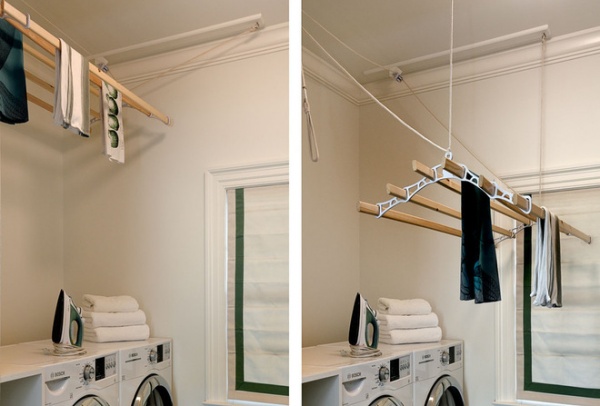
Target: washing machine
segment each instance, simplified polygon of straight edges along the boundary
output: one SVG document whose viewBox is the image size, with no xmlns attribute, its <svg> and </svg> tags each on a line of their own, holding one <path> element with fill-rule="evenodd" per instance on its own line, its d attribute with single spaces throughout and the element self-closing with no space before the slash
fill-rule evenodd
<svg viewBox="0 0 600 406">
<path fill-rule="evenodd" d="M 119 393 L 118 352 L 111 352 L 105 354 L 89 356 L 66 357 L 64 361 L 43 367 L 44 406 L 114 406 L 119 405 Z"/>
<path fill-rule="evenodd" d="M 374 359 L 342 368 L 341 374 L 342 390 L 342 406 L 413 406 L 413 392 L 411 376 L 411 367 L 412 353 L 402 355 L 388 356 Z"/>
<path fill-rule="evenodd" d="M 120 406 L 173 406 L 173 399 L 171 391 L 172 381 L 172 343 L 170 339 L 164 339 L 150 338 L 142 346 L 124 348 L 119 351 L 121 379 L 120 386 Z"/>
<path fill-rule="evenodd" d="M 437 344 L 423 348 L 418 348 L 413 351 L 413 380 L 414 406 L 465 406 L 465 401 L 463 395 L 463 342 L 458 340 L 443 340 Z"/>
</svg>

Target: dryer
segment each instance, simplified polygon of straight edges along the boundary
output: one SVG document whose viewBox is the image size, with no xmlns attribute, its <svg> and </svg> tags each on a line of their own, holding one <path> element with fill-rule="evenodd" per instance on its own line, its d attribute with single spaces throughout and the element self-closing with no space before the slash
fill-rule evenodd
<svg viewBox="0 0 600 406">
<path fill-rule="evenodd" d="M 121 373 L 120 398 L 120 406 L 148 406 L 152 405 L 163 406 L 173 406 L 173 399 L 171 391 L 172 381 L 172 343 L 170 339 L 151 338 L 142 345 L 135 347 L 128 347 L 120 350 L 120 369 Z"/>
<path fill-rule="evenodd" d="M 414 382 L 413 386 L 414 398 L 414 406 L 465 406 L 465 401 L 463 395 L 463 342 L 456 340 L 443 340 L 439 343 L 425 348 L 418 348 L 413 352 L 414 364 L 413 372 Z"/>
<path fill-rule="evenodd" d="M 112 352 L 105 354 L 79 357 L 43 367 L 44 406 L 114 406 L 119 405 L 118 352 Z"/>
</svg>

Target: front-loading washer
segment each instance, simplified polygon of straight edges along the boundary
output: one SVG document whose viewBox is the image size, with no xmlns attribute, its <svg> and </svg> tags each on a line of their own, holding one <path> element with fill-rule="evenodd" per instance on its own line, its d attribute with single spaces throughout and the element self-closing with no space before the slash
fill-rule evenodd
<svg viewBox="0 0 600 406">
<path fill-rule="evenodd" d="M 371 359 L 364 362 L 344 367 L 341 372 L 342 392 L 342 406 L 413 406 L 413 393 L 411 373 L 412 352 L 403 354 Z"/>
<path fill-rule="evenodd" d="M 91 356 L 66 357 L 65 361 L 44 367 L 42 372 L 44 385 L 43 396 L 45 406 L 114 406 L 119 405 L 119 395 L 118 352 L 112 352 L 104 354 L 98 354 Z"/>
<path fill-rule="evenodd" d="M 173 406 L 173 399 L 171 391 L 172 381 L 172 341 L 168 339 L 151 338 L 145 341 L 143 346 L 129 347 L 120 350 L 120 369 L 121 373 L 120 398 L 120 406 Z"/>
<path fill-rule="evenodd" d="M 415 349 L 413 353 L 413 378 L 414 406 L 462 406 L 466 405 L 463 395 L 463 342 L 456 340 L 444 340 L 437 344 L 426 348 Z"/>
</svg>

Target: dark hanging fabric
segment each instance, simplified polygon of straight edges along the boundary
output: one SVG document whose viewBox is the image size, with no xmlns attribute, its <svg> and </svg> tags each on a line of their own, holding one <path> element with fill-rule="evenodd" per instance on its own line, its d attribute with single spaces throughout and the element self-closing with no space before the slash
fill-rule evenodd
<svg viewBox="0 0 600 406">
<path fill-rule="evenodd" d="M 481 189 L 469 182 L 463 180 L 461 195 L 462 230 L 461 265 L 461 277 L 460 300 L 473 300 L 478 303 L 501 301 L 501 296 L 496 255 L 492 230 L 490 206 L 490 199 Z"/>
<path fill-rule="evenodd" d="M 0 20 L 0 121 L 10 124 L 24 123 L 28 121 L 28 113 L 27 98 L 25 74 L 23 60 L 23 56 L 22 33 L 16 29 L 5 20 Z"/>
</svg>

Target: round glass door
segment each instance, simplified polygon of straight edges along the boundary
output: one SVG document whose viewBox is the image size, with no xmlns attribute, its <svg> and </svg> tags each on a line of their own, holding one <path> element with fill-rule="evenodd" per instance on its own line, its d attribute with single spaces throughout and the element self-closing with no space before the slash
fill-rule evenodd
<svg viewBox="0 0 600 406">
<path fill-rule="evenodd" d="M 378 398 L 373 402 L 369 405 L 372 406 L 404 406 L 403 403 L 389 396 L 385 396 Z"/>
<path fill-rule="evenodd" d="M 431 390 L 425 406 L 464 406 L 464 402 L 458 381 L 451 376 L 447 375 L 442 377 L 436 382 Z"/>
<path fill-rule="evenodd" d="M 169 391 L 167 382 L 160 375 L 151 375 L 142 382 L 134 400 L 132 406 L 173 406 L 173 404 Z"/>
<path fill-rule="evenodd" d="M 103 399 L 93 395 L 91 395 L 83 398 L 77 401 L 74 405 L 75 406 L 111 406 L 105 401 Z"/>
</svg>

